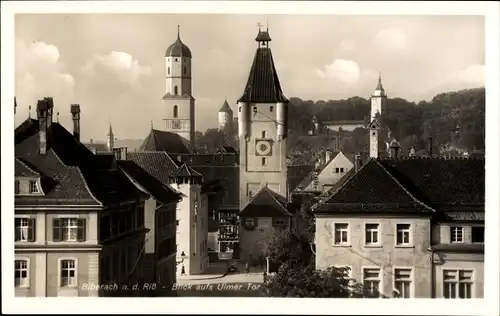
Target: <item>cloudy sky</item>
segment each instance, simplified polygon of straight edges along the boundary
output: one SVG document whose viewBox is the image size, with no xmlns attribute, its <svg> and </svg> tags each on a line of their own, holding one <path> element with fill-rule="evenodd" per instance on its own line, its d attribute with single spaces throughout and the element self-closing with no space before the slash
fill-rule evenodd
<svg viewBox="0 0 500 316">
<path fill-rule="evenodd" d="M 35 116 L 36 100 L 45 96 L 53 96 L 61 123 L 71 130 L 70 103 L 80 103 L 82 110 L 82 139 L 104 140 L 110 120 L 117 138 L 143 138 L 148 133 L 152 119 L 159 130 L 162 114 L 161 98 L 164 93 L 164 54 L 167 47 L 176 40 L 177 24 L 181 25 L 181 39 L 191 49 L 193 56 L 193 93 L 196 100 L 196 129 L 203 130 L 216 126 L 217 112 L 226 97 L 233 108 L 243 91 L 256 47 L 257 22 L 265 23 L 267 17 L 248 15 L 103 15 L 90 14 L 70 15 L 15 15 L 15 78 L 18 107 L 16 126 L 28 116 L 28 105 L 32 104 L 31 116 Z M 429 99 L 437 93 L 452 90 L 483 86 L 485 57 L 484 18 L 471 16 L 329 16 L 268 15 L 267 19 L 272 40 L 271 47 L 285 96 L 316 100 L 338 99 L 354 96 L 368 97 L 376 85 L 376 79 L 380 70 L 388 96 L 416 100 Z"/>
</svg>

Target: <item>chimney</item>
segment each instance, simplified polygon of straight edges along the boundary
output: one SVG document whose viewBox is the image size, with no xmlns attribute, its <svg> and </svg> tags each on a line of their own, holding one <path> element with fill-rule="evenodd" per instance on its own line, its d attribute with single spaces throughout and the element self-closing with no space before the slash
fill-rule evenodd
<svg viewBox="0 0 500 316">
<path fill-rule="evenodd" d="M 71 111 L 73 122 L 73 135 L 77 141 L 80 141 L 80 105 L 78 104 L 72 104 L 71 107 Z M 91 142 L 92 144 L 92 139 Z"/>
<path fill-rule="evenodd" d="M 331 158 L 331 155 L 329 149 L 325 149 L 325 164 L 329 162 Z"/>
<path fill-rule="evenodd" d="M 429 137 L 428 140 L 428 153 L 429 157 L 433 157 L 433 148 L 432 148 L 433 146 L 432 137 Z"/>
<path fill-rule="evenodd" d="M 40 146 L 39 150 L 40 154 L 45 155 L 47 150 L 47 119 L 48 105 L 46 101 L 47 100 L 38 100 L 37 105 L 37 116 L 39 127 L 39 146 Z"/>
<path fill-rule="evenodd" d="M 53 98 L 51 97 L 45 97 L 44 100 L 46 101 L 47 105 L 47 129 L 49 129 L 53 121 L 53 107 L 54 109 Z"/>
<path fill-rule="evenodd" d="M 354 158 L 355 162 L 354 164 L 355 172 L 358 172 L 361 166 L 361 156 L 358 152 L 358 154 L 355 154 Z"/>
<path fill-rule="evenodd" d="M 116 160 L 127 160 L 127 147 L 121 147 L 117 148 L 113 148 L 113 152 Z"/>
</svg>

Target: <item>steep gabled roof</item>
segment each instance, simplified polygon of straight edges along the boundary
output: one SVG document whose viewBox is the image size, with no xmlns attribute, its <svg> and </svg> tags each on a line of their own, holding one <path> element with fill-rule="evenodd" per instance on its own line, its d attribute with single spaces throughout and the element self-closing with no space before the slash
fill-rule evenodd
<svg viewBox="0 0 500 316">
<path fill-rule="evenodd" d="M 320 203 L 315 209 L 315 213 L 361 212 L 365 213 L 382 212 L 391 212 L 434 213 L 433 209 L 419 200 L 408 191 L 393 175 L 389 173 L 379 161 L 372 159 L 359 170 L 355 175 L 351 177 L 329 198 L 324 203 Z"/>
<path fill-rule="evenodd" d="M 269 103 L 283 102 L 288 103 L 289 101 L 283 94 L 277 73 L 275 67 L 271 50 L 267 45 L 263 47 L 261 45 L 257 50 L 252 64 L 245 89 L 243 95 L 237 102 Z M 259 31 L 259 34 L 256 39 L 259 42 L 267 42 L 271 40 L 268 32 Z"/>
<path fill-rule="evenodd" d="M 233 113 L 233 112 L 229 105 L 227 101 L 227 99 L 226 99 L 223 104 L 219 111 L 219 112 L 228 113 Z"/>
<path fill-rule="evenodd" d="M 139 166 L 147 172 L 154 177 L 164 185 L 167 186 L 169 185 L 169 177 L 176 172 L 178 167 L 174 161 L 170 157 L 166 152 L 128 152 L 127 155 L 127 159 L 135 162 Z"/>
<path fill-rule="evenodd" d="M 105 206 L 145 198 L 144 194 L 134 186 L 122 172 L 97 157 L 81 143 L 73 137 L 74 136 L 58 123 L 52 121 L 46 132 L 46 154 L 40 154 L 39 121 L 32 119 L 28 119 L 15 129 L 15 156 L 22 164 L 16 162 L 16 174 L 27 172 L 23 164 L 40 175 L 44 196 L 16 196 L 16 205 L 68 205 Z"/>
<path fill-rule="evenodd" d="M 181 195 L 169 186 L 163 184 L 157 179 L 151 175 L 143 169 L 133 161 L 127 160 L 118 161 L 119 167 L 123 170 L 133 179 L 158 201 L 163 204 L 171 203 L 179 200 Z"/>
<path fill-rule="evenodd" d="M 31 168 L 24 162 L 19 158 L 15 158 L 15 176 L 26 177 L 40 177 L 40 174 Z"/>
<path fill-rule="evenodd" d="M 150 151 L 164 151 L 168 153 L 193 154 L 188 140 L 177 134 L 169 132 L 152 129 L 151 131 L 145 139 L 142 145 L 140 146 L 139 151 L 143 152 Z"/>
<path fill-rule="evenodd" d="M 289 217 L 293 215 L 287 210 L 288 203 L 286 199 L 282 196 L 277 193 L 266 187 L 261 188 L 249 202 L 241 211 L 239 214 L 240 217 Z"/>
</svg>

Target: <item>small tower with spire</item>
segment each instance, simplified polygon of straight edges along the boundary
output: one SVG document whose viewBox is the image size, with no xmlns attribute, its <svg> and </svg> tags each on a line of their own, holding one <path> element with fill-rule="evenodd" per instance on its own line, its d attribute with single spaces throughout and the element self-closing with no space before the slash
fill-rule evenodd
<svg viewBox="0 0 500 316">
<path fill-rule="evenodd" d="M 227 97 L 226 97 L 224 102 L 218 113 L 218 124 L 219 130 L 224 130 L 226 131 L 231 130 L 232 126 L 233 118 L 233 112 L 227 101 Z"/>
<path fill-rule="evenodd" d="M 115 139 L 114 134 L 112 130 L 112 126 L 110 122 L 109 126 L 109 130 L 107 136 L 107 147 L 109 152 L 113 152 L 114 146 L 114 141 Z"/>
<path fill-rule="evenodd" d="M 371 98 L 371 114 L 370 118 L 372 121 L 375 117 L 377 112 L 382 116 L 383 115 L 383 111 L 385 108 L 387 97 L 386 91 L 384 89 L 382 84 L 381 77 L 380 73 L 379 72 L 378 82 L 375 91 L 372 93 Z"/>
</svg>

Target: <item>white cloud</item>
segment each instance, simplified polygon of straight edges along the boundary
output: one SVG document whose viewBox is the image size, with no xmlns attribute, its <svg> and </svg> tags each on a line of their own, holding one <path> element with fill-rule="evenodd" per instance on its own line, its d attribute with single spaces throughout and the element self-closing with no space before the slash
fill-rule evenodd
<svg viewBox="0 0 500 316">
<path fill-rule="evenodd" d="M 95 54 L 85 65 L 82 69 L 83 74 L 87 76 L 105 76 L 109 79 L 122 82 L 133 86 L 139 82 L 141 76 L 150 74 L 152 69 L 148 66 L 141 66 L 138 60 L 133 59 L 133 56 L 125 52 L 119 52 L 113 51 L 108 54 L 104 55 Z"/>
<path fill-rule="evenodd" d="M 339 59 L 335 59 L 332 63 L 324 66 L 323 69 L 318 69 L 317 72 L 318 75 L 323 78 L 334 78 L 338 80 L 347 84 L 353 84 L 357 83 L 360 77 L 361 72 L 359 67 L 357 63 L 351 60 Z"/>
<path fill-rule="evenodd" d="M 463 70 L 459 72 L 457 74 L 455 79 L 460 81 L 464 83 L 476 84 L 479 85 L 484 85 L 485 81 L 485 69 L 484 65 L 470 65 Z"/>
<path fill-rule="evenodd" d="M 375 36 L 374 41 L 377 46 L 388 49 L 403 49 L 407 47 L 407 39 L 406 34 L 403 30 L 397 29 L 385 29 L 378 32 Z"/>
<path fill-rule="evenodd" d="M 40 41 L 35 41 L 28 44 L 23 41 L 17 41 L 15 48 L 15 75 L 16 93 L 18 105 L 16 119 L 16 124 L 21 122 L 27 117 L 28 111 L 28 105 L 32 105 L 32 116 L 34 116 L 36 101 L 44 97 L 53 97 L 56 104 L 60 106 L 61 114 L 69 116 L 69 104 L 73 101 L 75 84 L 75 80 L 73 76 L 65 70 L 65 66 L 60 60 L 60 54 L 59 50 L 56 46 Z M 67 107 L 68 111 L 63 111 L 61 107 Z"/>
</svg>

